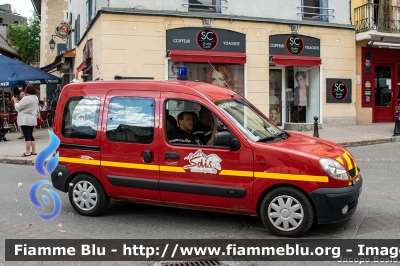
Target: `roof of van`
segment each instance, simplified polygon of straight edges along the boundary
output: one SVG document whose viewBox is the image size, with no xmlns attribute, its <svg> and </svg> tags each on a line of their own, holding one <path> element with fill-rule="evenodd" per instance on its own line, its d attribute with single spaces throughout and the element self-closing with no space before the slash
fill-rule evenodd
<svg viewBox="0 0 400 266">
<path fill-rule="evenodd" d="M 105 93 L 111 89 L 126 89 L 132 90 L 132 85 L 138 86 L 142 90 L 174 91 L 181 92 L 191 90 L 193 94 L 200 93 L 208 97 L 213 101 L 218 101 L 226 99 L 235 98 L 241 98 L 241 96 L 233 91 L 226 88 L 215 85 L 209 83 L 190 81 L 184 81 L 168 80 L 164 81 L 148 80 L 126 80 L 95 81 L 74 83 L 67 84 L 65 88 L 72 89 L 72 88 L 79 89 L 83 89 L 92 86 L 96 88 L 96 92 L 101 93 Z M 118 85 L 118 87 L 111 86 L 109 85 Z M 156 83 L 158 86 L 154 86 Z"/>
</svg>

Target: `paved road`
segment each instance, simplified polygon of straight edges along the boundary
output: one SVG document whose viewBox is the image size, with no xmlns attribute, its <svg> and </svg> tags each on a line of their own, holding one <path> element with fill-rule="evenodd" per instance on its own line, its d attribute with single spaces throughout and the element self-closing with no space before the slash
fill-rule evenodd
<svg viewBox="0 0 400 266">
<path fill-rule="evenodd" d="M 62 208 L 59 216 L 50 221 L 43 221 L 35 213 L 36 208 L 31 204 L 28 194 L 30 187 L 42 177 L 34 171 L 33 166 L 21 165 L 2 164 L 0 180 L 2 191 L 0 195 L 0 239 L 0 264 L 4 257 L 4 239 L 17 238 L 87 238 L 132 239 L 161 239 L 238 238 L 252 238 L 272 239 L 276 238 L 268 233 L 259 218 L 179 209 L 144 205 L 125 202 L 112 201 L 106 213 L 99 217 L 84 217 L 76 214 L 69 202 L 66 194 L 58 192 L 62 203 Z M 358 209 L 354 216 L 349 221 L 337 224 L 314 226 L 304 238 L 362 239 L 373 238 L 377 239 L 400 238 L 400 192 L 398 168 L 400 161 L 400 142 L 349 148 L 361 170 L 364 181 L 363 191 Z M 52 205 L 47 209 L 40 212 L 47 213 L 52 212 Z M 79 265 L 92 265 L 93 263 L 79 263 Z M 252 265 L 248 262 L 238 264 L 245 265 Z M 142 265 L 149 265 L 153 263 L 142 263 Z M 266 263 L 254 263 L 259 266 Z M 289 264 L 282 261 L 282 265 Z"/>
</svg>

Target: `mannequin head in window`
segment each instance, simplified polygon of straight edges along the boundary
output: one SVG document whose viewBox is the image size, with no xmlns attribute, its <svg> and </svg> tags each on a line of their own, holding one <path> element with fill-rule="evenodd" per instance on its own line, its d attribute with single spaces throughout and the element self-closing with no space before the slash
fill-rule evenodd
<svg viewBox="0 0 400 266">
<path fill-rule="evenodd" d="M 172 76 L 177 76 L 180 63 L 178 62 L 173 62 L 171 65 L 171 70 Z"/>
<path fill-rule="evenodd" d="M 229 88 L 233 90 L 233 81 L 231 75 L 231 74 L 227 68 L 227 67 L 219 65 L 214 65 L 214 68 L 211 68 L 208 72 L 205 79 L 205 82 L 220 86 Z"/>
<path fill-rule="evenodd" d="M 270 107 L 270 119 L 277 125 L 281 124 L 280 123 L 280 110 L 279 106 L 274 106 Z"/>
<path fill-rule="evenodd" d="M 306 86 L 306 77 L 307 79 L 306 73 L 302 71 L 298 71 L 295 75 L 295 78 L 298 84 L 298 87 L 301 88 L 305 88 Z"/>
</svg>

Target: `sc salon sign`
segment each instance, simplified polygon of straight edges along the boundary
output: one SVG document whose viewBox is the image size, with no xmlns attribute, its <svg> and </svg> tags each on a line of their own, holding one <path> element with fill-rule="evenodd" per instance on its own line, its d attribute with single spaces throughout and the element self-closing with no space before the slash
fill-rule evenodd
<svg viewBox="0 0 400 266">
<path fill-rule="evenodd" d="M 320 56 L 320 41 L 319 39 L 307 36 L 294 34 L 280 34 L 278 35 L 274 35 L 270 36 L 269 41 L 270 45 L 269 46 L 269 50 L 270 54 L 283 55 L 306 56 Z"/>
<path fill-rule="evenodd" d="M 329 103 L 350 103 L 352 102 L 351 97 L 352 92 L 351 83 L 351 79 L 337 79 L 327 78 L 326 81 L 326 102 Z"/>
<path fill-rule="evenodd" d="M 216 52 L 237 52 L 246 53 L 246 43 L 245 34 L 240 33 L 228 30 L 213 28 L 214 29 L 193 27 L 189 27 L 185 28 L 180 28 L 167 30 L 166 37 L 166 50 L 189 50 L 193 51 Z"/>
<path fill-rule="evenodd" d="M 208 29 L 203 29 L 197 34 L 196 39 L 198 46 L 202 49 L 207 50 L 211 50 L 215 48 L 217 46 L 218 42 L 218 37 L 216 33 L 212 30 Z"/>
</svg>

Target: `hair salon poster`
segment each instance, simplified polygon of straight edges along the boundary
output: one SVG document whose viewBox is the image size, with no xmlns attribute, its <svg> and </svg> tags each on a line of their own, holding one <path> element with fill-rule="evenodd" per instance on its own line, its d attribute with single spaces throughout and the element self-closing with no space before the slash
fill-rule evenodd
<svg viewBox="0 0 400 266">
<path fill-rule="evenodd" d="M 326 81 L 326 102 L 329 103 L 351 103 L 352 101 L 351 97 L 352 91 L 352 81 L 351 79 L 327 78 Z"/>
</svg>

